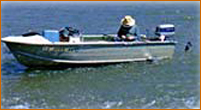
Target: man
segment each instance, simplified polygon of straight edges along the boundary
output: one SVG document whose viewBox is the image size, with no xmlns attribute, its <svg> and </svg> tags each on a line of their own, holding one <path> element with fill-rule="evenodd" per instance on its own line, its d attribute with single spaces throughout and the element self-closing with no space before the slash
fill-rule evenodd
<svg viewBox="0 0 201 110">
<path fill-rule="evenodd" d="M 136 39 L 136 36 L 140 35 L 139 34 L 137 27 L 135 23 L 135 20 L 130 16 L 128 15 L 124 17 L 121 21 L 121 26 L 118 32 L 118 37 L 123 40 L 130 41 L 132 41 Z"/>
</svg>

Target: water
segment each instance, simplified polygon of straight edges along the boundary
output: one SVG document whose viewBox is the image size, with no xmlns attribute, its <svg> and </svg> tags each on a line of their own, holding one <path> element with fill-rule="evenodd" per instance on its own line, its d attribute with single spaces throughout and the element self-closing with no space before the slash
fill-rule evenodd
<svg viewBox="0 0 201 110">
<path fill-rule="evenodd" d="M 200 33 L 199 29 L 200 19 L 199 11 L 200 7 L 199 2 L 178 2 L 174 3 L 168 2 L 122 2 L 118 3 L 110 2 L 95 2 L 91 3 L 87 2 L 35 2 L 21 2 L 17 3 L 9 2 L 2 2 L 1 33 L 2 37 L 10 35 L 19 35 L 30 29 L 41 32 L 44 29 L 59 29 L 64 26 L 72 26 L 78 28 L 84 33 L 98 34 L 105 33 L 113 33 L 117 32 L 121 18 L 127 15 L 132 15 L 136 20 L 138 26 L 140 27 L 141 33 L 147 33 L 152 36 L 156 25 L 164 23 L 173 23 L 176 27 L 176 36 L 175 38 L 178 42 L 174 56 L 172 60 L 157 61 L 152 63 L 148 62 L 142 62 L 124 63 L 112 65 L 95 67 L 71 68 L 67 68 L 63 70 L 31 70 L 18 63 L 4 44 L 1 44 L 1 108 L 16 108 L 20 109 L 27 108 L 46 108 L 50 109 L 57 108 L 108 108 L 139 108 L 143 109 L 148 108 L 199 108 L 200 98 L 199 59 L 200 53 L 199 48 L 200 42 Z M 188 41 L 192 42 L 193 46 L 191 51 L 185 53 L 184 50 L 185 45 Z"/>
</svg>

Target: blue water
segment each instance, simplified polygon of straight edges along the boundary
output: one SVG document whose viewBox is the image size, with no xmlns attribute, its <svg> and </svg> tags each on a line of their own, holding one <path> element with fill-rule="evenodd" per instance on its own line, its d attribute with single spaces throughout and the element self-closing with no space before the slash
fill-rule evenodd
<svg viewBox="0 0 201 110">
<path fill-rule="evenodd" d="M 1 108 L 40 108 L 57 109 L 62 108 L 66 109 L 71 108 L 132 108 L 138 108 L 142 109 L 147 108 L 199 108 L 200 104 L 200 80 L 199 69 L 200 43 L 200 2 L 1 2 L 1 33 L 2 37 L 13 35 L 19 35 L 30 30 L 34 30 L 40 32 L 45 29 L 59 29 L 64 26 L 72 26 L 80 29 L 83 34 L 101 34 L 116 33 L 119 27 L 119 23 L 122 17 L 129 15 L 133 16 L 142 33 L 153 36 L 155 28 L 158 24 L 171 23 L 176 26 L 176 33 L 175 38 L 178 42 L 173 59 L 153 62 L 138 62 L 117 64 L 97 67 L 67 68 L 63 70 L 31 70 L 18 63 L 4 43 L 1 43 Z M 190 51 L 184 53 L 184 47 L 189 40 L 193 45 Z"/>
</svg>

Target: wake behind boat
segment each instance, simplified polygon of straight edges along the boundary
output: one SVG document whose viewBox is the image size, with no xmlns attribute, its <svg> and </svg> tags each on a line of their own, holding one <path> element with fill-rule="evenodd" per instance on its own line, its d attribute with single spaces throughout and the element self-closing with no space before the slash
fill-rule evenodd
<svg viewBox="0 0 201 110">
<path fill-rule="evenodd" d="M 155 37 L 146 37 L 145 35 L 141 35 L 140 38 L 137 38 L 130 41 L 124 40 L 119 39 L 116 34 L 100 35 L 82 35 L 76 30 L 72 28 L 66 27 L 68 31 L 64 32 L 56 30 L 46 30 L 42 32 L 42 34 L 31 32 L 24 34 L 20 36 L 11 36 L 3 38 L 2 37 L 2 41 L 6 43 L 10 50 L 20 63 L 24 64 L 25 66 L 32 67 L 40 67 L 66 65 L 79 65 L 100 64 L 117 63 L 124 62 L 141 61 L 145 61 L 149 60 L 158 59 L 172 58 L 175 48 L 177 42 L 171 39 L 174 34 L 174 25 L 167 24 L 163 25 L 159 25 L 156 29 L 156 35 L 160 35 Z M 162 40 L 161 41 L 160 37 L 161 35 L 167 38 Z"/>
</svg>

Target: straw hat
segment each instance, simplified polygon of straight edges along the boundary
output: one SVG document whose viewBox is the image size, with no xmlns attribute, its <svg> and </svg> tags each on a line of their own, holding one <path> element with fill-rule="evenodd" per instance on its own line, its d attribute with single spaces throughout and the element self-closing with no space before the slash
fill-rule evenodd
<svg viewBox="0 0 201 110">
<path fill-rule="evenodd" d="M 134 26 L 135 24 L 135 20 L 130 16 L 129 15 L 125 16 L 121 21 L 121 24 L 125 26 Z"/>
</svg>

